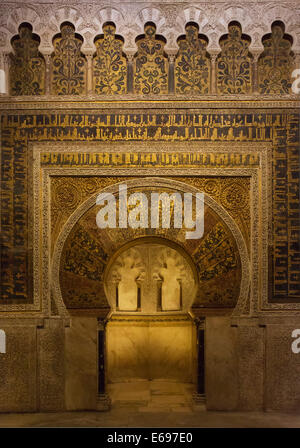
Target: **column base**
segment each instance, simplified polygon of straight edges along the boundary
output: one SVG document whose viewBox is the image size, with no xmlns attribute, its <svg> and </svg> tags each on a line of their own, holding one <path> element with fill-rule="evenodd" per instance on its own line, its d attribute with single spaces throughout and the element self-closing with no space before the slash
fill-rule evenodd
<svg viewBox="0 0 300 448">
<path fill-rule="evenodd" d="M 99 394 L 97 397 L 97 403 L 96 407 L 97 411 L 103 412 L 108 411 L 111 409 L 111 401 L 110 397 L 106 394 Z"/>
<path fill-rule="evenodd" d="M 205 394 L 194 393 L 192 397 L 192 406 L 193 410 L 206 410 L 206 398 Z"/>
</svg>

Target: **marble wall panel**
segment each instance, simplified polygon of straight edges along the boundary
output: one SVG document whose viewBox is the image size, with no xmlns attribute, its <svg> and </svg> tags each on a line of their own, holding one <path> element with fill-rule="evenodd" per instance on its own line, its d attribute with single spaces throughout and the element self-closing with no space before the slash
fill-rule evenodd
<svg viewBox="0 0 300 448">
<path fill-rule="evenodd" d="M 65 382 L 64 373 L 64 358 L 65 354 L 64 349 L 64 321 L 61 319 L 54 318 L 46 320 L 43 328 L 39 328 L 37 333 L 38 341 L 38 353 L 39 359 L 38 363 L 39 391 L 39 411 L 56 411 L 63 410 L 65 406 L 64 393 L 64 386 Z"/>
<path fill-rule="evenodd" d="M 134 322 L 118 322 L 110 321 L 107 326 L 108 381 L 112 382 L 131 381 L 135 379 L 147 380 L 152 379 L 169 379 L 174 381 L 187 382 L 192 382 L 194 378 L 193 371 L 195 369 L 192 345 L 193 339 L 193 323 L 189 321 L 171 323 L 173 322 L 150 322 L 146 321 Z"/>
<path fill-rule="evenodd" d="M 153 379 L 170 379 L 182 382 L 192 382 L 193 374 L 193 366 L 192 353 L 192 339 L 193 323 L 189 321 L 177 323 L 168 323 L 152 322 L 149 327 L 149 348 L 150 370 L 150 377 Z"/>
<path fill-rule="evenodd" d="M 223 410 L 231 411 L 237 409 L 239 397 L 238 384 L 237 333 L 237 328 L 230 326 L 230 317 L 207 317 L 205 325 L 206 326 L 205 339 L 205 358 L 206 370 L 205 375 L 206 405 L 208 410 Z"/>
<path fill-rule="evenodd" d="M 93 317 L 72 317 L 70 328 L 66 328 L 65 337 L 65 397 L 67 410 L 91 410 L 96 409 L 97 387 L 97 318 Z"/>
<path fill-rule="evenodd" d="M 282 324 L 280 325 L 266 325 L 266 374 L 265 383 L 266 387 L 265 394 L 265 410 L 270 411 L 300 412 L 300 355 L 292 352 L 291 346 L 294 339 L 290 336 L 295 328 L 300 328 L 300 325 L 296 326 Z"/>
<path fill-rule="evenodd" d="M 0 328 L 4 330 L 6 334 L 6 353 L 0 353 L 0 412 L 33 412 L 37 410 L 37 396 L 36 392 L 37 372 L 36 339 L 36 328 L 34 324 L 19 323 L 16 318 L 11 326 L 7 321 L 3 324 L 0 318 Z"/>
<path fill-rule="evenodd" d="M 251 325 L 247 326 L 243 325 L 238 327 L 238 340 L 237 351 L 239 387 L 239 398 L 238 409 L 247 411 L 262 410 L 263 408 L 264 386 L 264 333 L 265 329 L 256 325 Z"/>
</svg>

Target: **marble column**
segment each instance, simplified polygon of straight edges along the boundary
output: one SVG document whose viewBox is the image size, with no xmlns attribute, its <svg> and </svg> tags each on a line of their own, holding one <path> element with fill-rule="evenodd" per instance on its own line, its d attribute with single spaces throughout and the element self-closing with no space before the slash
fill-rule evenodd
<svg viewBox="0 0 300 448">
<path fill-rule="evenodd" d="M 119 285 L 118 287 L 119 283 L 120 282 L 116 282 L 114 283 L 115 289 L 115 305 L 116 311 L 119 311 Z"/>
<path fill-rule="evenodd" d="M 169 67 L 168 72 L 168 92 L 170 93 L 174 93 L 175 91 L 175 76 L 174 69 L 175 55 L 173 52 L 172 54 L 168 54 Z"/>
<path fill-rule="evenodd" d="M 257 94 L 259 93 L 258 78 L 258 59 L 260 55 L 260 52 L 253 52 L 252 71 L 252 84 L 253 82 L 252 88 L 252 92 L 253 94 Z"/>
<path fill-rule="evenodd" d="M 217 92 L 217 72 L 216 68 L 217 60 L 218 53 L 212 53 L 210 54 L 211 58 L 211 92 L 212 94 L 216 94 Z"/>
<path fill-rule="evenodd" d="M 197 335 L 197 388 L 196 393 L 193 394 L 193 400 L 196 405 L 198 404 L 205 403 L 205 318 L 195 318 L 196 331 Z"/>
<path fill-rule="evenodd" d="M 86 54 L 87 64 L 87 93 L 88 95 L 93 94 L 93 53 L 88 53 Z"/>
<path fill-rule="evenodd" d="M 45 94 L 48 95 L 51 93 L 51 54 L 44 54 L 45 64 Z"/>
<path fill-rule="evenodd" d="M 3 53 L 1 54 L 0 55 L 0 67 L 3 71 L 4 72 L 2 77 L 1 82 L 4 85 L 1 85 L 1 90 L 0 94 L 4 95 L 8 95 L 10 94 L 9 89 L 9 72 L 10 62 L 10 58 L 8 53 Z"/>
<path fill-rule="evenodd" d="M 163 281 L 161 279 L 157 279 L 157 283 L 156 281 L 157 287 L 157 312 L 161 312 L 162 310 L 162 285 Z"/>
<path fill-rule="evenodd" d="M 98 318 L 98 383 L 97 406 L 97 411 L 106 411 L 110 410 L 111 406 L 111 402 L 110 398 L 106 392 L 106 355 L 105 357 L 106 347 L 105 337 L 106 335 L 106 320 Z"/>
<path fill-rule="evenodd" d="M 134 71 L 134 54 L 127 54 L 127 93 L 133 93 Z"/>
</svg>

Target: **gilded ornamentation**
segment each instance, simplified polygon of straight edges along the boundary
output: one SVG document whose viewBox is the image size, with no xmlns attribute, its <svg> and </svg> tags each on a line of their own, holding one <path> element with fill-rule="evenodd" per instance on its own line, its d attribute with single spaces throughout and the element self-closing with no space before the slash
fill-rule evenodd
<svg viewBox="0 0 300 448">
<path fill-rule="evenodd" d="M 251 63 L 251 59 L 248 48 L 249 47 L 249 43 L 242 34 L 242 30 L 238 24 L 230 24 L 228 28 L 228 35 L 220 40 L 220 45 L 222 49 L 221 53 L 217 56 L 217 88 L 219 93 L 234 94 L 249 93 L 251 90 L 251 78 L 252 74 Z"/>
<path fill-rule="evenodd" d="M 201 240 L 192 242 L 181 237 L 182 229 L 167 228 L 162 234 L 161 229 L 153 229 L 149 232 L 137 229 L 98 229 L 95 218 L 97 210 L 96 206 L 89 209 L 77 222 L 66 241 L 60 266 L 60 277 L 62 292 L 62 296 L 68 308 L 71 299 L 71 307 L 85 307 L 80 298 L 83 294 L 90 306 L 97 307 L 98 300 L 97 291 L 103 288 L 103 273 L 107 262 L 115 251 L 123 246 L 125 242 L 129 242 L 139 237 L 152 236 L 162 236 L 170 241 L 180 243 L 195 262 L 197 269 L 199 281 L 204 288 L 209 281 L 210 297 L 209 303 L 199 290 L 195 306 L 229 306 L 234 307 L 238 299 L 241 279 L 241 265 L 238 251 L 232 235 L 226 225 L 214 211 L 207 205 L 205 211 L 205 233 Z M 227 278 L 231 279 L 233 275 L 235 279 L 234 287 L 229 287 L 223 291 L 223 285 Z M 163 191 L 157 186 L 153 191 Z M 74 291 L 74 283 L 79 286 Z M 136 191 L 140 188 L 135 188 L 131 191 Z M 118 233 L 121 238 L 117 237 Z"/>
<path fill-rule="evenodd" d="M 51 181 L 51 195 L 52 199 L 51 210 L 51 217 L 52 247 L 55 242 L 60 230 L 72 212 L 85 200 L 97 191 L 99 191 L 107 186 L 117 182 L 125 181 L 127 178 L 109 177 L 82 177 L 54 176 Z"/>
<path fill-rule="evenodd" d="M 2 23 L 1 30 L 7 37 L 5 45 L 5 52 L 8 52 L 9 42 L 15 27 L 21 22 L 29 22 L 43 30 L 41 37 L 41 49 L 49 49 L 51 38 L 56 31 L 58 25 L 64 21 L 72 22 L 78 26 L 78 31 L 84 31 L 89 38 L 89 46 L 97 35 L 98 29 L 95 19 L 101 17 L 100 22 L 113 20 L 120 27 L 127 46 L 130 50 L 134 49 L 134 40 L 138 33 L 140 21 L 149 20 L 160 22 L 168 39 L 168 47 L 173 51 L 177 50 L 176 39 L 183 33 L 181 24 L 191 21 L 201 22 L 210 42 L 210 48 L 217 49 L 217 43 L 230 16 L 240 17 L 243 24 L 249 32 L 255 47 L 259 47 L 262 37 L 267 31 L 269 25 L 275 20 L 282 20 L 286 25 L 288 31 L 294 36 L 294 51 L 299 53 L 300 43 L 297 35 L 300 13 L 295 0 L 284 0 L 284 7 L 279 0 L 253 2 L 239 1 L 237 9 L 233 7 L 233 2 L 226 1 L 210 2 L 205 1 L 189 2 L 178 0 L 172 5 L 169 1 L 157 2 L 152 2 L 145 8 L 145 2 L 130 1 L 122 2 L 81 2 L 68 0 L 61 5 L 59 0 L 44 2 L 37 7 L 36 2 L 29 0 L 21 2 L 16 0 L 5 3 L 1 2 Z"/>
<path fill-rule="evenodd" d="M 21 25 L 19 29 L 19 36 L 12 41 L 12 46 L 15 53 L 10 55 L 11 62 L 10 71 L 10 93 L 15 96 L 20 95 L 41 95 L 45 93 L 45 62 L 43 57 L 38 50 L 39 44 L 39 39 L 32 31 L 29 27 Z"/>
<path fill-rule="evenodd" d="M 54 202 L 56 206 L 60 209 L 67 210 L 71 210 L 75 208 L 78 204 L 80 199 L 80 193 L 77 189 L 73 182 L 69 183 L 63 182 L 59 182 L 55 189 L 53 197 L 54 197 Z"/>
<path fill-rule="evenodd" d="M 263 94 L 289 94 L 292 82 L 292 71 L 294 68 L 294 59 L 291 50 L 291 44 L 284 34 L 283 28 L 279 25 L 274 25 L 272 28 L 272 33 L 263 40 L 264 50 L 258 60 L 258 73 L 259 91 Z"/>
<path fill-rule="evenodd" d="M 232 183 L 225 187 L 223 191 L 222 192 L 222 204 L 227 208 L 231 210 L 242 210 L 248 203 L 247 197 L 247 193 L 240 184 L 236 182 L 232 182 Z"/>
<path fill-rule="evenodd" d="M 86 61 L 81 52 L 82 41 L 75 34 L 74 27 L 68 24 L 63 24 L 61 28 L 61 35 L 55 38 L 53 43 L 54 47 L 54 52 L 52 55 L 52 93 L 57 95 L 84 94 L 86 90 Z"/>
<path fill-rule="evenodd" d="M 203 303 L 206 303 L 206 306 L 220 306 L 231 307 L 236 304 L 236 298 L 239 293 L 240 262 L 237 250 L 228 231 L 222 222 L 218 222 L 204 237 L 201 241 L 194 255 L 199 276 L 200 287 L 199 288 L 195 305 Z M 222 288 L 222 292 L 220 295 L 220 288 Z"/>
<path fill-rule="evenodd" d="M 200 276 L 200 280 L 207 280 L 236 267 L 236 260 L 234 255 L 232 255 L 231 245 L 229 241 L 230 238 L 223 224 L 218 222 L 200 242 L 196 252 L 193 255 L 196 261 Z M 210 262 L 214 259 L 213 263 Z"/>
<path fill-rule="evenodd" d="M 112 24 L 106 24 L 103 28 L 104 36 L 95 41 L 97 52 L 93 60 L 93 69 L 94 89 L 97 94 L 122 94 L 127 92 L 127 63 L 126 58 L 122 53 L 123 42 L 121 38 L 115 35 L 115 26 Z"/>
<path fill-rule="evenodd" d="M 167 58 L 164 54 L 164 43 L 162 40 L 155 36 L 155 26 L 148 24 L 145 27 L 145 36 L 141 39 L 137 41 L 138 51 L 134 60 L 134 92 L 138 94 L 164 94 L 168 93 L 168 63 Z"/>
<path fill-rule="evenodd" d="M 183 181 L 196 187 L 199 191 L 203 191 L 213 198 L 219 203 L 233 216 L 239 227 L 249 247 L 250 239 L 250 224 L 251 220 L 250 213 L 250 199 L 249 195 L 250 187 L 250 179 L 247 177 L 237 177 L 233 182 L 232 178 L 220 177 L 211 178 L 201 177 L 185 177 Z M 235 204 L 235 200 L 238 202 Z"/>
<path fill-rule="evenodd" d="M 33 309 L 32 283 L 30 271 L 32 264 L 30 240 L 31 234 L 29 210 L 33 199 L 28 187 L 31 183 L 29 158 L 30 148 L 35 148 L 42 157 L 33 177 L 35 196 L 35 220 L 34 241 L 39 242 L 43 237 L 43 248 L 47 247 L 50 230 L 47 230 L 48 214 L 44 212 L 50 203 L 46 182 L 40 183 L 40 173 L 54 172 L 54 176 L 77 176 L 90 176 L 100 172 L 105 176 L 141 175 L 156 175 L 160 168 L 162 175 L 190 175 L 191 170 L 209 176 L 214 180 L 216 175 L 235 172 L 231 175 L 251 177 L 252 202 L 248 205 L 251 216 L 251 270 L 252 274 L 251 303 L 260 309 L 289 310 L 299 309 L 299 264 L 295 263 L 300 222 L 292 216 L 298 216 L 297 185 L 299 166 L 297 158 L 299 119 L 298 114 L 292 112 L 293 102 L 282 102 L 288 109 L 285 113 L 279 112 L 281 102 L 273 100 L 259 103 L 256 111 L 252 102 L 237 113 L 196 110 L 192 113 L 148 112 L 146 103 L 140 106 L 146 112 L 128 113 L 127 109 L 116 112 L 95 112 L 95 104 L 84 105 L 89 111 L 82 111 L 77 104 L 73 113 L 43 111 L 39 104 L 29 103 L 33 111 L 24 113 L 10 112 L 2 116 L 2 156 L 1 175 L 3 186 L 1 197 L 3 206 L 1 211 L 2 237 L 1 265 L 3 274 L 2 287 L 6 295 L 1 302 L 2 309 L 11 312 Z M 33 270 L 38 279 L 41 273 L 39 257 L 43 258 L 44 272 L 48 272 L 50 253 L 45 250 L 40 255 L 38 243 L 33 246 L 34 253 Z M 111 154 L 106 153 L 109 138 L 122 141 L 122 150 L 133 153 L 128 157 L 120 152 L 120 143 L 114 142 L 108 146 L 114 149 Z M 195 155 L 181 158 L 176 153 L 178 146 L 182 154 L 182 144 Z M 40 296 L 38 292 L 39 280 L 34 283 L 34 303 L 38 311 Z M 43 154 L 52 151 L 51 165 L 43 164 Z M 43 279 L 44 302 L 47 303 L 47 275 Z M 218 102 L 217 108 L 228 107 L 228 102 Z M 28 109 L 28 104 L 20 103 L 18 110 Z M 228 210 L 237 223 L 236 210 Z M 38 231 L 38 224 L 43 214 L 43 227 Z M 283 188 L 288 182 L 291 186 L 288 193 Z M 159 157 L 149 155 L 150 147 Z M 65 156 L 63 165 L 59 160 L 60 154 Z M 267 289 L 266 278 L 269 273 L 270 283 Z M 132 155 L 134 164 L 134 172 L 130 166 Z M 277 109 L 266 113 L 266 107 Z M 137 132 L 144 128 L 148 131 L 144 134 Z M 94 159 L 95 148 L 100 154 Z M 216 142 L 209 142 L 213 134 Z M 267 247 L 269 247 L 269 265 L 267 257 Z M 140 152 L 134 153 L 137 144 Z M 226 142 L 229 132 L 231 142 Z M 41 206 L 41 193 L 44 199 Z M 261 303 L 256 300 L 260 295 Z M 161 137 L 157 137 L 158 129 Z M 11 174 L 18 173 L 18 177 Z"/>
<path fill-rule="evenodd" d="M 191 24 L 186 27 L 186 36 L 178 41 L 179 51 L 175 61 L 175 89 L 176 93 L 198 93 L 205 94 L 209 93 L 210 81 L 210 61 L 206 50 L 207 44 L 206 40 L 198 36 L 198 27 Z"/>
</svg>

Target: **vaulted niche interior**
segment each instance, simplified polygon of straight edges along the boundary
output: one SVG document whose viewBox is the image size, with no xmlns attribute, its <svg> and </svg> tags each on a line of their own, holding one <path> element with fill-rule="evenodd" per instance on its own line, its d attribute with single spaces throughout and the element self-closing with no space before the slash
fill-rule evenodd
<svg viewBox="0 0 300 448">
<path fill-rule="evenodd" d="M 196 328 L 188 312 L 191 307 L 197 291 L 197 278 L 196 269 L 188 254 L 177 244 L 160 237 L 143 237 L 125 245 L 115 253 L 108 265 L 104 276 L 105 290 L 112 311 L 106 329 L 107 381 L 112 400 L 122 391 L 130 401 L 135 395 L 137 388 L 141 389 L 139 396 L 151 396 L 153 388 L 157 388 L 157 393 L 163 389 L 167 396 L 174 387 L 181 399 L 190 395 L 190 389 L 195 390 L 196 374 Z"/>
<path fill-rule="evenodd" d="M 107 267 L 105 278 L 105 292 L 113 313 L 133 313 L 144 314 L 167 313 L 187 313 L 195 297 L 197 288 L 197 279 L 196 270 L 189 256 L 177 245 L 166 241 L 162 238 L 140 238 L 133 244 L 127 244 L 116 253 Z"/>
</svg>

